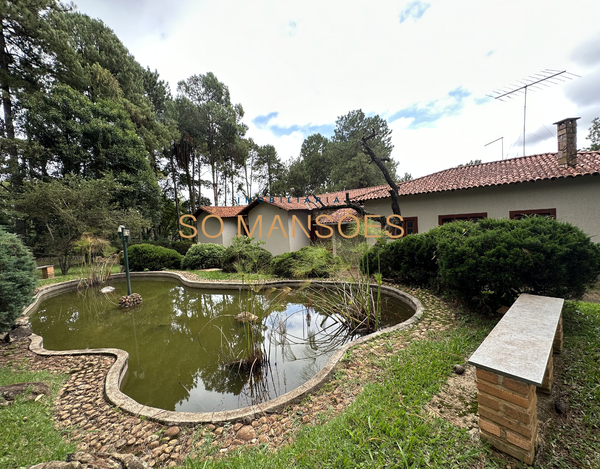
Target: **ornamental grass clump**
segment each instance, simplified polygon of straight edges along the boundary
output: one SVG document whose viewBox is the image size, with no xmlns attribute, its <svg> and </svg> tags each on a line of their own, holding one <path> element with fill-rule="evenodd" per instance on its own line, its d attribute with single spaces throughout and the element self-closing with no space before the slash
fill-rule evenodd
<svg viewBox="0 0 600 469">
<path fill-rule="evenodd" d="M 262 241 L 255 241 L 251 238 L 244 236 L 239 237 L 234 237 L 232 245 L 228 246 L 223 254 L 222 267 L 224 272 L 235 273 L 258 273 L 268 270 L 273 256 L 270 252 L 261 247 Z"/>
</svg>

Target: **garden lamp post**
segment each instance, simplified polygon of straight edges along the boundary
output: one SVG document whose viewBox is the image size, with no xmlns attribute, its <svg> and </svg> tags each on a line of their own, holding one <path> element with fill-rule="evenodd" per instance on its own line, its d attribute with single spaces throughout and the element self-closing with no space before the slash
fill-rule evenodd
<svg viewBox="0 0 600 469">
<path fill-rule="evenodd" d="M 126 276 L 127 290 L 127 295 L 132 295 L 131 289 L 129 268 L 127 246 L 128 240 L 131 232 L 122 225 L 120 225 L 118 229 L 119 238 L 122 239 L 123 243 L 124 263 Z"/>
</svg>

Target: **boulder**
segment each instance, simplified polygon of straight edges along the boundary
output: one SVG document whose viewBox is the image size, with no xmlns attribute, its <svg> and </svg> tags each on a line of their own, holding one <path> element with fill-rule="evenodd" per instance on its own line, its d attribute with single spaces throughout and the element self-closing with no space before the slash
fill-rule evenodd
<svg viewBox="0 0 600 469">
<path fill-rule="evenodd" d="M 47 384 L 40 382 L 25 382 L 10 385 L 0 386 L 0 396 L 7 401 L 14 401 L 16 396 L 25 394 L 27 390 L 31 387 L 32 391 L 28 398 L 28 399 L 32 400 L 36 399 L 39 395 L 51 395 L 51 389 Z"/>
</svg>

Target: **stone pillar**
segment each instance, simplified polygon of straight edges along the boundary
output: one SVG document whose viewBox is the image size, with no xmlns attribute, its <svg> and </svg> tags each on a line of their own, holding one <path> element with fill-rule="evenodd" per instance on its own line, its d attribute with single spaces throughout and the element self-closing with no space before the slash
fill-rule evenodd
<svg viewBox="0 0 600 469">
<path fill-rule="evenodd" d="M 539 388 L 540 391 L 544 393 L 550 394 L 551 392 L 553 380 L 553 355 L 551 354 L 548 360 L 542 384 Z"/>
<path fill-rule="evenodd" d="M 553 353 L 558 354 L 562 353 L 563 347 L 563 331 L 562 320 L 562 316 L 561 314 L 557 328 L 553 344 Z"/>
<path fill-rule="evenodd" d="M 558 154 L 558 165 L 562 167 L 574 167 L 577 163 L 577 125 L 576 121 L 580 118 L 568 118 L 553 124 L 557 126 Z"/>
<path fill-rule="evenodd" d="M 537 434 L 537 401 L 536 386 L 525 383 L 478 368 L 476 370 L 478 394 L 478 405 L 480 438 L 500 450 L 528 464 L 532 464 L 534 459 Z"/>
</svg>

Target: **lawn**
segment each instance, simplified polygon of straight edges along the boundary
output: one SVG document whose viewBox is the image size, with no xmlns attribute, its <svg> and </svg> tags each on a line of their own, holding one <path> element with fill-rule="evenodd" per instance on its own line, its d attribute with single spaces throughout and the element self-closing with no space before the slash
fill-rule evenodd
<svg viewBox="0 0 600 469">
<path fill-rule="evenodd" d="M 64 460 L 67 454 L 75 451 L 75 444 L 65 442 L 60 432 L 55 431 L 53 417 L 53 401 L 62 385 L 67 380 L 67 376 L 43 371 L 29 371 L 22 366 L 19 370 L 0 368 L 0 386 L 24 382 L 44 382 L 52 387 L 52 397 L 45 396 L 36 402 L 27 400 L 23 397 L 18 397 L 12 405 L 0 408 L 0 468 L 11 468 L 27 466 L 53 460 Z"/>
</svg>

